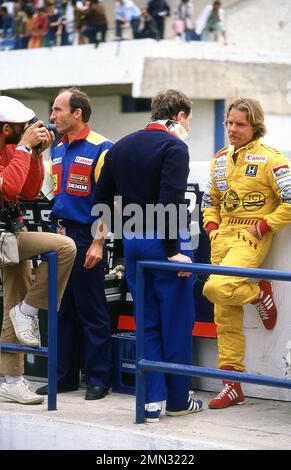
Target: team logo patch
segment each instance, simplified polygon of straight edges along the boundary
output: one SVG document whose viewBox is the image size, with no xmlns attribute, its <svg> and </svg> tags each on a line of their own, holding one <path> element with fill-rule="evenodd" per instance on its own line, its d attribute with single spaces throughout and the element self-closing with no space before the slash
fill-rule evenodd
<svg viewBox="0 0 291 470">
<path fill-rule="evenodd" d="M 87 183 L 88 181 L 88 176 L 76 174 L 70 174 L 69 176 L 69 180 L 74 182 L 78 181 L 76 182 Z"/>
<path fill-rule="evenodd" d="M 267 161 L 268 157 L 265 155 L 261 155 L 247 154 L 245 158 L 245 161 L 249 163 L 265 163 Z"/>
<path fill-rule="evenodd" d="M 80 163 L 85 165 L 92 166 L 94 161 L 94 159 L 85 158 L 85 157 L 78 156 L 75 158 L 75 162 L 78 163 Z"/>
<path fill-rule="evenodd" d="M 210 193 L 206 192 L 205 192 L 203 196 L 203 200 L 209 202 L 211 202 L 211 197 Z"/>
<path fill-rule="evenodd" d="M 70 189 L 79 190 L 77 191 L 87 192 L 88 190 L 88 185 L 84 184 L 80 184 L 71 182 L 68 182 L 67 187 Z"/>
<path fill-rule="evenodd" d="M 277 183 L 277 184 L 281 189 L 291 184 L 291 178 L 290 176 L 286 176 L 282 178 L 281 178 L 275 182 Z"/>
<path fill-rule="evenodd" d="M 217 158 L 227 155 L 228 151 L 223 151 L 219 153 L 218 153 L 215 158 L 217 159 Z"/>
<path fill-rule="evenodd" d="M 226 177 L 226 168 L 220 168 L 222 169 L 214 170 L 214 179 L 217 180 L 222 179 Z"/>
<path fill-rule="evenodd" d="M 62 161 L 62 157 L 59 157 L 54 159 L 53 158 L 52 163 L 53 165 L 60 164 Z"/>
<path fill-rule="evenodd" d="M 226 193 L 225 194 L 223 200 L 224 209 L 228 212 L 232 212 L 239 206 L 240 202 L 240 201 L 239 197 L 235 191 L 231 190 L 230 190 Z"/>
<path fill-rule="evenodd" d="M 226 157 L 224 154 L 223 156 L 217 157 L 215 159 L 214 163 L 214 167 L 215 169 L 220 168 L 226 168 Z"/>
<path fill-rule="evenodd" d="M 275 180 L 276 179 L 280 178 L 288 174 L 290 174 L 290 169 L 288 164 L 285 164 L 275 167 L 272 168 L 272 172 L 274 176 Z"/>
<path fill-rule="evenodd" d="M 281 197 L 284 203 L 291 204 L 291 186 L 289 185 L 281 191 Z"/>
<path fill-rule="evenodd" d="M 223 191 L 227 190 L 228 186 L 227 181 L 225 180 L 221 180 L 223 181 L 217 181 L 216 186 L 217 184 L 217 188 L 219 191 Z"/>
<path fill-rule="evenodd" d="M 259 210 L 260 209 L 265 205 L 266 199 L 265 195 L 263 193 L 254 191 L 246 194 L 243 199 L 242 204 L 245 210 L 250 212 Z"/>
<path fill-rule="evenodd" d="M 258 168 L 258 165 L 247 165 L 246 172 L 245 171 L 245 176 L 252 177 L 256 177 L 257 172 Z"/>
</svg>

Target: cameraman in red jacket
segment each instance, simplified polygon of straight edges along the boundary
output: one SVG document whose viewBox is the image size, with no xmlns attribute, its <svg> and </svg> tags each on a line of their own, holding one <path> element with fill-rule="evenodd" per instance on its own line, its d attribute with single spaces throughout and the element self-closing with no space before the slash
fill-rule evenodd
<svg viewBox="0 0 291 470">
<path fill-rule="evenodd" d="M 54 139 L 54 133 L 48 131 L 40 120 L 29 126 L 29 121 L 35 116 L 34 112 L 15 99 L 0 95 L 0 198 L 1 210 L 0 221 L 5 223 L 5 228 L 14 232 L 17 238 L 20 261 L 18 265 L 4 267 L 1 271 L 1 276 L 4 287 L 3 310 L 3 321 L 0 341 L 7 343 L 19 343 L 32 347 L 40 347 L 40 338 L 38 322 L 38 309 L 47 309 L 47 282 L 48 278 L 47 263 L 41 263 L 34 284 L 31 283 L 31 268 L 29 258 L 36 255 L 50 251 L 57 251 L 58 287 L 58 304 L 61 298 L 71 270 L 75 255 L 75 244 L 70 238 L 54 234 L 42 232 L 28 232 L 23 223 L 19 199 L 33 199 L 37 197 L 41 189 L 44 177 L 43 159 L 41 152 L 50 146 Z M 29 384 L 23 376 L 24 369 L 23 354 L 18 353 L 14 354 L 1 352 L 1 372 L 6 379 L 0 386 L 0 397 L 16 402 L 26 404 L 35 404 L 43 402 L 43 398 L 31 391 Z"/>
</svg>

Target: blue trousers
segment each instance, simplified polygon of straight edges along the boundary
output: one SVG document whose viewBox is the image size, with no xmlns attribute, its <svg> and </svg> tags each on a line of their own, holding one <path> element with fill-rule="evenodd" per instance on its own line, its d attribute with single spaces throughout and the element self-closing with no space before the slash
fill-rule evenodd
<svg viewBox="0 0 291 470">
<path fill-rule="evenodd" d="M 93 269 L 87 269 L 83 267 L 85 256 L 92 239 L 90 231 L 92 227 L 79 224 L 66 227 L 66 235 L 70 237 L 75 241 L 77 248 L 77 254 L 70 277 L 63 296 L 58 314 L 58 383 L 74 386 L 78 386 L 81 360 L 83 364 L 87 389 L 97 385 L 107 390 L 110 385 L 112 365 L 111 326 L 109 310 L 107 306 L 104 288 L 105 268 L 105 261 L 101 261 Z"/>
<path fill-rule="evenodd" d="M 187 365 L 192 365 L 192 331 L 195 313 L 194 308 L 193 286 L 194 276 L 178 278 L 176 272 L 154 270 L 150 271 L 146 270 L 145 275 L 145 355 L 147 360 L 162 361 Z M 171 409 L 185 409 L 187 405 L 190 386 L 190 377 L 154 372 L 145 372 L 146 384 L 146 403 L 156 402 L 167 400 L 167 407 Z M 124 240 L 124 249 L 127 281 L 135 304 L 136 294 L 136 261 L 150 259 L 166 261 L 164 250 L 161 240 L 156 239 L 150 240 L 142 239 Z M 182 253 L 187 255 L 193 259 L 193 252 L 181 250 Z"/>
</svg>

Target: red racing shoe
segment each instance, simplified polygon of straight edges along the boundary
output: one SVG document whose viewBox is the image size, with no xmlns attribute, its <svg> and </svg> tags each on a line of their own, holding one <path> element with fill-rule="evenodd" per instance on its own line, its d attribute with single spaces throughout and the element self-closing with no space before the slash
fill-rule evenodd
<svg viewBox="0 0 291 470">
<path fill-rule="evenodd" d="M 277 317 L 277 309 L 275 303 L 274 303 L 272 286 L 271 282 L 264 280 L 259 281 L 260 293 L 258 299 L 254 300 L 252 303 L 256 308 L 261 318 L 265 328 L 269 330 L 273 329 L 276 323 Z"/>
<path fill-rule="evenodd" d="M 244 396 L 239 382 L 231 382 L 223 381 L 224 387 L 222 391 L 213 399 L 209 401 L 208 406 L 211 409 L 222 409 L 233 405 L 237 405 L 244 404 Z"/>
</svg>

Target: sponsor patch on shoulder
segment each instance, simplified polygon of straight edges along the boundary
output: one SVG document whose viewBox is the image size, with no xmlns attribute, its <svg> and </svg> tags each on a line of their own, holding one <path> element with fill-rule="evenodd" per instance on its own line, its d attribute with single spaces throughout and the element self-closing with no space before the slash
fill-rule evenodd
<svg viewBox="0 0 291 470">
<path fill-rule="evenodd" d="M 54 158 L 52 161 L 53 166 L 54 165 L 59 164 L 62 162 L 62 157 L 56 157 L 58 158 Z"/>
<path fill-rule="evenodd" d="M 216 157 L 214 161 L 214 169 L 221 168 L 226 168 L 226 162 L 227 160 L 225 155 L 217 157 Z"/>
<path fill-rule="evenodd" d="M 287 187 L 285 186 L 289 186 L 291 183 L 291 175 L 287 176 L 286 176 L 277 180 L 276 181 L 276 182 L 280 189 Z"/>
<path fill-rule="evenodd" d="M 287 175 L 291 173 L 290 170 L 289 166 L 287 163 L 279 166 L 275 167 L 272 168 L 272 172 L 275 179 L 277 179 Z"/>
<path fill-rule="evenodd" d="M 227 190 L 228 186 L 227 181 L 225 180 L 221 180 L 223 181 L 218 181 L 216 182 L 217 188 L 220 192 L 221 191 Z"/>
<path fill-rule="evenodd" d="M 289 184 L 288 186 L 284 188 L 281 192 L 281 197 L 284 203 L 291 204 L 291 187 Z"/>
<path fill-rule="evenodd" d="M 214 157 L 217 158 L 227 155 L 228 151 L 223 151 L 219 153 Z"/>
<path fill-rule="evenodd" d="M 250 163 L 254 162 L 259 163 L 265 163 L 267 161 L 268 157 L 269 156 L 263 155 L 247 154 L 245 158 L 245 161 Z"/>
<path fill-rule="evenodd" d="M 94 159 L 86 158 L 87 157 L 76 156 L 75 161 L 76 163 L 80 163 L 85 165 L 92 166 L 94 161 Z"/>
<path fill-rule="evenodd" d="M 221 169 L 214 170 L 214 179 L 217 180 L 221 179 L 226 178 L 226 168 L 219 168 Z"/>
</svg>

